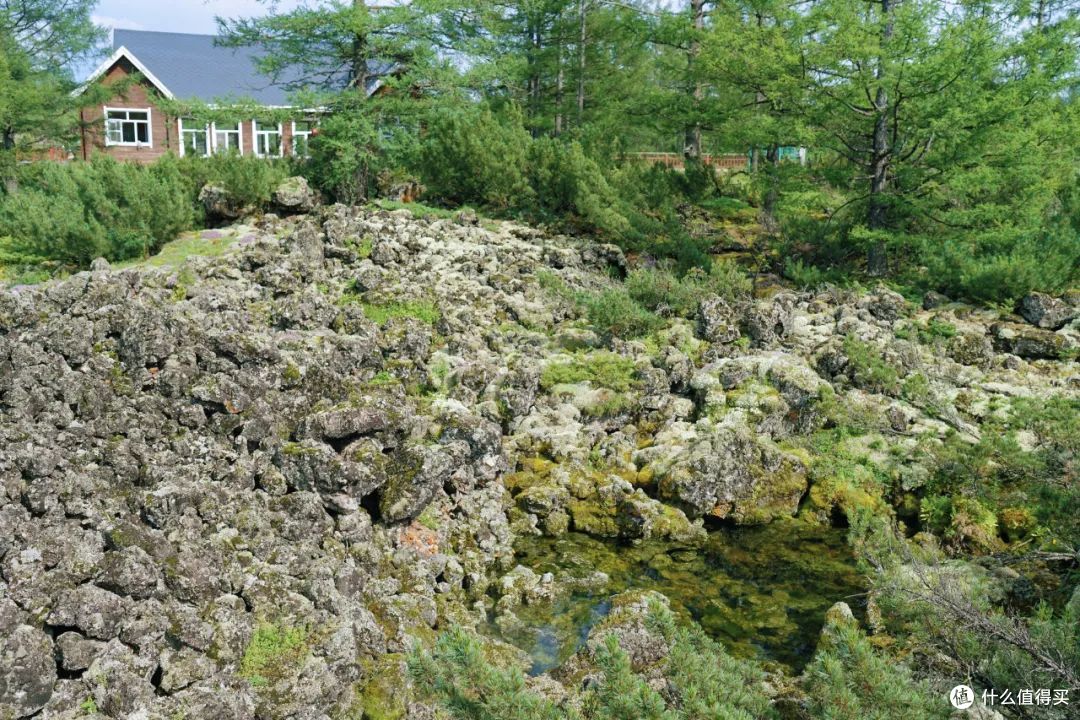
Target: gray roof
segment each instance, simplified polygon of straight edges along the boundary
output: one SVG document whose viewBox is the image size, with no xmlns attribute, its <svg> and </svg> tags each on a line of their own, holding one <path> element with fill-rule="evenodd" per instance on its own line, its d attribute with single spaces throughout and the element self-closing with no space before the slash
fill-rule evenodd
<svg viewBox="0 0 1080 720">
<path fill-rule="evenodd" d="M 197 99 L 209 102 L 226 98 L 250 99 L 267 106 L 286 106 L 290 104 L 288 90 L 282 85 L 297 84 L 301 76 L 299 69 L 293 73 L 284 73 L 281 86 L 273 84 L 272 79 L 257 70 L 256 61 L 262 51 L 254 47 L 232 48 L 215 45 L 215 36 L 120 29 L 115 29 L 113 36 L 113 49 L 125 47 L 178 99 Z M 392 72 L 395 66 L 391 63 L 374 62 L 367 89 L 369 94 L 381 85 L 381 76 Z M 344 77 L 339 75 L 319 89 L 341 89 L 344 85 Z"/>
</svg>

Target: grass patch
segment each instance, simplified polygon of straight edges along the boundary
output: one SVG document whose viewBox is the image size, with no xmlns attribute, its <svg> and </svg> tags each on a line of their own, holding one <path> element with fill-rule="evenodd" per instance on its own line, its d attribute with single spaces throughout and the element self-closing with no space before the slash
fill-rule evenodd
<svg viewBox="0 0 1080 720">
<path fill-rule="evenodd" d="M 461 211 L 467 209 L 451 210 L 432 206 L 421 203 L 410 203 L 392 200 L 377 200 L 371 204 L 378 209 L 389 211 L 408 210 L 416 219 L 427 219 L 431 218 L 442 219 L 453 219 Z"/>
<path fill-rule="evenodd" d="M 625 392 L 636 387 L 635 368 L 632 360 L 610 352 L 598 352 L 578 355 L 569 361 L 550 364 L 544 368 L 541 378 L 541 386 L 545 389 L 549 389 L 557 385 L 587 382 L 595 386 L 608 388 L 617 392 Z"/>
<path fill-rule="evenodd" d="M 377 324 L 381 325 L 394 318 L 412 318 L 428 325 L 434 325 L 441 317 L 441 313 L 431 301 L 407 301 L 376 304 L 372 303 L 361 303 L 365 316 Z"/>
<path fill-rule="evenodd" d="M 222 232 L 219 237 L 206 237 L 202 234 L 208 231 L 196 231 L 183 234 L 175 240 L 165 244 L 157 254 L 147 258 L 117 263 L 114 267 L 120 268 L 136 266 L 163 267 L 179 267 L 191 256 L 212 257 L 221 256 L 239 237 L 233 233 Z"/>
<path fill-rule="evenodd" d="M 264 622 L 257 626 L 241 661 L 240 676 L 248 680 L 253 687 L 271 686 L 279 680 L 289 676 L 309 651 L 307 630 L 302 628 L 287 628 Z"/>
</svg>

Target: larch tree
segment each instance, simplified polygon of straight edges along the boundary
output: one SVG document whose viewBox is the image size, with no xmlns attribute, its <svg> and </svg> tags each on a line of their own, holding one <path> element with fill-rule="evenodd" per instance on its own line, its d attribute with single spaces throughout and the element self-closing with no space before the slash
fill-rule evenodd
<svg viewBox="0 0 1080 720">
<path fill-rule="evenodd" d="M 97 101 L 95 93 L 77 99 L 70 94 L 76 86 L 73 74 L 76 64 L 99 53 L 106 32 L 93 24 L 90 17 L 97 0 L 0 0 L 0 137 L 3 171 L 8 189 L 13 190 L 12 168 L 16 151 L 51 143 L 66 143 L 77 128 L 76 110 L 79 102 Z"/>
</svg>

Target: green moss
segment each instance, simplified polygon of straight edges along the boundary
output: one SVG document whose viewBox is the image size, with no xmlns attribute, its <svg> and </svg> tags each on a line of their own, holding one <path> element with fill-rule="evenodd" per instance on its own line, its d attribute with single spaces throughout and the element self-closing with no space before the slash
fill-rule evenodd
<svg viewBox="0 0 1080 720">
<path fill-rule="evenodd" d="M 367 679 L 363 683 L 357 703 L 358 709 L 362 712 L 354 717 L 361 717 L 365 720 L 400 720 L 405 717 L 407 694 L 401 690 L 408 686 L 401 664 L 405 657 L 400 654 L 387 654 L 376 660 L 363 662 L 364 675 Z"/>
<path fill-rule="evenodd" d="M 433 504 L 425 508 L 417 518 L 418 523 L 431 530 L 437 531 L 439 527 L 439 521 L 441 516 L 436 506 Z"/>
<path fill-rule="evenodd" d="M 390 211 L 405 209 L 418 219 L 453 219 L 460 211 L 468 209 L 463 207 L 459 210 L 451 210 L 432 206 L 421 203 L 409 203 L 393 200 L 381 199 L 372 204 L 379 209 Z"/>
<path fill-rule="evenodd" d="M 556 385 L 588 382 L 595 386 L 608 388 L 617 392 L 626 392 L 636 387 L 634 360 L 609 352 L 595 352 L 593 353 L 579 353 L 572 360 L 549 364 L 543 370 L 540 382 L 543 389 L 550 389 Z"/>
<path fill-rule="evenodd" d="M 287 442 L 280 448 L 283 454 L 291 456 L 298 456 L 317 453 L 317 449 L 301 443 L 293 442 Z"/>
<path fill-rule="evenodd" d="M 282 372 L 282 380 L 288 384 L 293 384 L 299 381 L 302 376 L 299 368 L 294 363 L 289 363 Z"/>
<path fill-rule="evenodd" d="M 429 325 L 433 325 L 439 321 L 441 314 L 435 305 L 429 301 L 408 301 L 404 302 L 394 302 L 382 304 L 362 303 L 364 315 L 377 324 L 381 325 L 394 318 L 412 318 Z"/>
<path fill-rule="evenodd" d="M 572 520 L 574 529 L 579 532 L 583 532 L 593 536 L 615 538 L 619 536 L 619 528 L 616 517 L 610 508 L 603 506 L 595 499 L 572 499 L 566 505 Z"/>
<path fill-rule="evenodd" d="M 191 256 L 210 257 L 221 256 L 239 237 L 234 232 L 205 233 L 201 230 L 182 234 L 179 238 L 163 245 L 158 253 L 148 258 L 115 264 L 114 267 L 120 268 L 134 266 L 167 267 L 179 267 Z M 192 284 L 180 282 L 183 286 Z M 215 238 L 211 235 L 221 235 Z"/>
<path fill-rule="evenodd" d="M 249 681 L 253 687 L 271 686 L 292 674 L 301 664 L 310 651 L 308 644 L 309 634 L 307 628 L 283 627 L 271 623 L 263 622 L 257 626 L 241 661 L 239 675 Z"/>
<path fill-rule="evenodd" d="M 760 524 L 767 523 L 779 518 L 792 515 L 794 509 L 792 500 L 800 498 L 807 489 L 807 479 L 805 469 L 797 460 L 786 458 L 776 472 L 766 473 L 755 467 L 750 470 L 755 477 L 750 497 L 739 505 L 742 509 L 739 519 L 740 524 Z"/>
<path fill-rule="evenodd" d="M 357 247 L 357 254 L 360 259 L 365 259 L 369 258 L 373 250 L 373 238 L 369 235 L 365 235 L 360 241 Z"/>
<path fill-rule="evenodd" d="M 371 388 L 378 388 L 387 387 L 399 384 L 399 379 L 388 371 L 381 371 L 364 384 Z"/>
<path fill-rule="evenodd" d="M 97 704 L 93 697 L 88 697 L 79 705 L 79 709 L 85 714 L 90 715 L 96 715 L 99 711 Z"/>
</svg>

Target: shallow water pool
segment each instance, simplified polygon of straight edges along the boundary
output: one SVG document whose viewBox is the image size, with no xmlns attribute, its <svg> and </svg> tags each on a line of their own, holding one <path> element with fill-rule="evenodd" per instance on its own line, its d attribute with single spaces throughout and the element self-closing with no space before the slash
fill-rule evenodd
<svg viewBox="0 0 1080 720">
<path fill-rule="evenodd" d="M 572 532 L 558 538 L 523 538 L 516 546 L 517 561 L 539 573 L 552 572 L 559 578 L 586 578 L 600 571 L 608 576 L 607 582 L 574 593 L 553 605 L 524 607 L 516 612 L 525 627 L 507 639 L 531 654 L 534 675 L 557 667 L 579 648 L 591 629 L 610 609 L 610 596 L 629 589 L 655 590 L 667 595 L 676 614 L 699 622 L 707 633 L 736 655 L 774 661 L 799 671 L 812 657 L 827 608 L 844 599 L 858 612 L 864 585 L 846 541 L 846 531 L 791 521 L 761 527 L 714 530 L 702 547 L 660 542 L 629 546 Z"/>
</svg>

